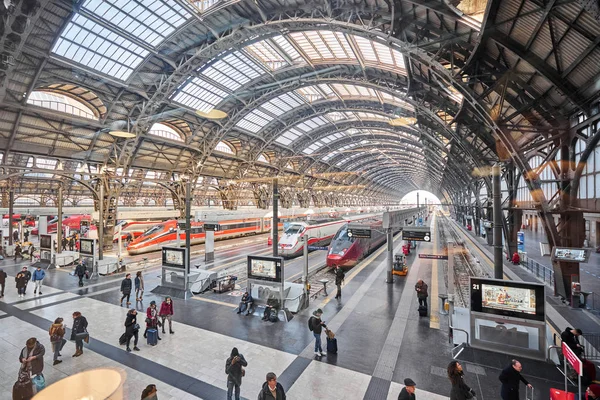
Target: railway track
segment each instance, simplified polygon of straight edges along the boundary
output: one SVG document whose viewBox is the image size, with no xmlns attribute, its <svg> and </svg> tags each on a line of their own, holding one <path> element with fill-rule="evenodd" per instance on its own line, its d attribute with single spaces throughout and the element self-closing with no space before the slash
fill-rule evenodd
<svg viewBox="0 0 600 400">
<path fill-rule="evenodd" d="M 469 304 L 470 291 L 469 282 L 471 276 L 476 277 L 489 277 L 489 274 L 481 268 L 466 248 L 464 242 L 453 226 L 448 222 L 447 217 L 443 217 L 438 223 L 438 231 L 440 235 L 440 239 L 442 243 L 447 243 L 448 239 L 454 241 L 456 245 L 452 254 L 454 265 L 454 275 L 455 291 L 457 295 L 456 300 L 457 305 L 461 307 L 467 307 Z"/>
</svg>

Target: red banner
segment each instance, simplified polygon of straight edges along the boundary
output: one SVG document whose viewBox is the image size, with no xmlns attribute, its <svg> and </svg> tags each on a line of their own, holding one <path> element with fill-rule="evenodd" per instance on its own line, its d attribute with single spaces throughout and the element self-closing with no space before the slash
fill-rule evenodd
<svg viewBox="0 0 600 400">
<path fill-rule="evenodd" d="M 582 362 L 568 346 L 563 342 L 562 345 L 562 351 L 565 358 L 573 368 L 579 375 L 580 376 L 582 376 L 583 369 L 582 366 Z"/>
</svg>

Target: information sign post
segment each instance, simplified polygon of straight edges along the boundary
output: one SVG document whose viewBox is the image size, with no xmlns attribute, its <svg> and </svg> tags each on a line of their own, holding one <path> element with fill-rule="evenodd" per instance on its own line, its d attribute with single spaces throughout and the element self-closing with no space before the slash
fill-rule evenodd
<svg viewBox="0 0 600 400">
<path fill-rule="evenodd" d="M 219 230 L 219 224 L 216 222 L 204 222 L 205 240 L 205 262 L 210 263 L 214 262 L 214 244 L 215 232 Z"/>
</svg>

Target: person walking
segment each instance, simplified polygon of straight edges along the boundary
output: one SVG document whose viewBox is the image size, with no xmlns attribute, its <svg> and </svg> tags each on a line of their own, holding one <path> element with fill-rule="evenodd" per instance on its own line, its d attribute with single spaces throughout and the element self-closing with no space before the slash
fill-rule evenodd
<svg viewBox="0 0 600 400">
<path fill-rule="evenodd" d="M 38 342 L 36 338 L 32 337 L 26 341 L 26 345 L 21 351 L 19 357 L 19 361 L 22 364 L 30 367 L 30 372 L 32 376 L 39 375 L 43 376 L 43 372 L 44 364 L 43 357 L 45 353 L 45 348 L 42 344 Z"/>
<path fill-rule="evenodd" d="M 156 385 L 152 384 L 149 384 L 143 391 L 141 395 L 141 400 L 158 400 L 157 394 L 157 390 Z"/>
<path fill-rule="evenodd" d="M 79 287 L 83 287 L 84 286 L 83 279 L 84 275 L 85 277 L 86 268 L 85 264 L 82 262 L 76 266 L 75 273 L 79 280 L 78 285 L 79 283 Z"/>
<path fill-rule="evenodd" d="M 311 316 L 308 322 L 309 328 L 312 331 L 315 338 L 314 354 L 320 357 L 327 355 L 323 351 L 321 345 L 321 338 L 322 328 L 327 326 L 321 319 L 323 312 L 320 308 L 313 312 L 313 316 Z"/>
<path fill-rule="evenodd" d="M 131 274 L 127 273 L 125 277 L 121 283 L 121 285 L 120 289 L 122 293 L 122 296 L 120 302 L 121 307 L 122 303 L 125 298 L 127 299 L 127 306 L 131 305 L 130 301 L 130 297 L 132 289 L 132 287 Z"/>
<path fill-rule="evenodd" d="M 474 390 L 469 387 L 464 381 L 464 372 L 461 364 L 458 361 L 454 360 L 449 363 L 447 370 L 448 377 L 452 385 L 450 396 L 450 400 L 466 400 L 474 398 L 475 394 Z"/>
<path fill-rule="evenodd" d="M 18 295 L 21 299 L 25 294 L 25 290 L 27 282 L 25 275 L 23 272 L 18 272 L 15 278 L 16 286 L 18 293 Z"/>
<path fill-rule="evenodd" d="M 67 250 L 67 246 L 68 242 L 67 238 L 66 238 L 63 233 L 62 241 L 61 239 L 62 250 L 65 251 Z"/>
<path fill-rule="evenodd" d="M 131 353 L 130 343 L 132 338 L 134 338 L 134 346 L 133 351 L 141 351 L 137 346 L 138 342 L 138 338 L 140 326 L 137 322 L 137 310 L 131 308 L 128 312 L 125 323 L 125 327 L 126 351 Z"/>
<path fill-rule="evenodd" d="M 415 395 L 416 387 L 416 383 L 410 378 L 406 378 L 405 380 L 404 378 L 404 383 L 405 387 L 403 388 L 399 394 L 398 399 L 399 400 L 416 400 L 416 393 Z"/>
<path fill-rule="evenodd" d="M 46 275 L 45 271 L 41 269 L 43 268 L 39 265 L 38 266 L 32 275 L 32 280 L 34 283 L 34 294 L 39 293 L 40 296 L 42 294 L 41 290 L 43 281 Z"/>
<path fill-rule="evenodd" d="M 419 306 L 423 306 L 427 308 L 428 286 L 422 279 L 418 279 L 416 286 L 415 284 L 415 290 L 417 293 L 418 300 L 419 302 Z"/>
<path fill-rule="evenodd" d="M 162 327 L 162 333 L 165 334 L 165 320 L 168 320 L 169 328 L 169 333 L 174 335 L 174 331 L 172 329 L 172 317 L 174 314 L 173 302 L 171 297 L 167 296 L 165 300 L 162 303 L 160 308 L 159 315 L 161 319 Z"/>
<path fill-rule="evenodd" d="M 17 258 L 20 257 L 22 261 L 23 259 L 24 261 L 24 257 L 22 253 L 22 248 L 20 243 L 16 243 L 15 250 L 15 256 L 14 260 L 17 261 Z"/>
<path fill-rule="evenodd" d="M 258 400 L 286 400 L 286 395 L 283 386 L 277 382 L 277 378 L 275 373 L 269 372 L 266 376 L 266 381 L 263 385 L 261 391 L 258 396 Z"/>
<path fill-rule="evenodd" d="M 1 268 L 0 269 L 0 299 L 4 297 L 4 294 L 6 279 L 8 277 L 5 271 Z"/>
<path fill-rule="evenodd" d="M 24 230 L 24 242 L 28 242 L 30 240 L 28 240 L 30 235 L 29 230 L 25 229 L 27 230 Z"/>
<path fill-rule="evenodd" d="M 239 353 L 238 349 L 234 347 L 231 352 L 230 357 L 226 361 L 225 372 L 227 375 L 227 400 L 232 400 L 233 393 L 235 390 L 235 400 L 240 400 L 240 389 L 242 381 L 242 377 L 246 374 L 243 368 L 247 366 L 247 363 L 243 355 Z"/>
<path fill-rule="evenodd" d="M 136 274 L 135 280 L 134 280 L 136 295 L 136 301 L 142 301 L 143 297 L 144 289 L 144 282 L 142 274 L 142 271 L 138 271 Z"/>
<path fill-rule="evenodd" d="M 76 344 L 76 353 L 71 357 L 77 357 L 83 354 L 83 341 L 89 342 L 89 334 L 87 333 L 87 329 L 88 323 L 86 318 L 78 311 L 77 311 L 72 314 L 74 320 L 73 323 L 71 336 L 71 340 L 74 340 Z"/>
<path fill-rule="evenodd" d="M 18 230 L 14 230 L 13 233 L 13 240 L 16 244 L 19 240 L 19 234 Z"/>
<path fill-rule="evenodd" d="M 60 352 L 67 341 L 64 339 L 65 331 L 65 327 L 63 323 L 63 318 L 58 317 L 51 326 L 49 330 L 50 341 L 52 346 L 53 352 L 53 365 L 57 365 L 63 361 L 58 359 L 61 355 Z"/>
<path fill-rule="evenodd" d="M 345 278 L 345 274 L 343 270 L 340 266 L 335 266 L 334 270 L 335 276 L 335 283 L 337 288 L 337 292 L 335 298 L 337 299 L 341 299 L 342 294 L 341 290 L 342 284 L 343 283 Z"/>
<path fill-rule="evenodd" d="M 521 363 L 517 360 L 513 359 L 510 365 L 503 369 L 499 377 L 502 384 L 501 389 L 501 396 L 502 400 L 519 400 L 519 383 L 522 382 L 529 388 L 533 386 L 521 375 L 522 367 Z"/>
<path fill-rule="evenodd" d="M 151 301 L 150 305 L 147 309 L 146 314 L 146 328 L 143 336 L 147 339 L 147 334 L 149 329 L 157 329 L 157 340 L 162 340 L 158 334 L 158 312 L 157 307 L 155 301 Z"/>
<path fill-rule="evenodd" d="M 28 251 L 30 260 L 33 261 L 34 259 L 34 253 L 36 249 L 33 243 L 31 243 L 29 248 Z"/>
<path fill-rule="evenodd" d="M 22 271 L 21 271 L 25 277 L 26 282 L 25 283 L 25 288 L 23 294 L 26 294 L 27 285 L 31 279 L 32 275 L 26 266 L 22 267 Z"/>
</svg>

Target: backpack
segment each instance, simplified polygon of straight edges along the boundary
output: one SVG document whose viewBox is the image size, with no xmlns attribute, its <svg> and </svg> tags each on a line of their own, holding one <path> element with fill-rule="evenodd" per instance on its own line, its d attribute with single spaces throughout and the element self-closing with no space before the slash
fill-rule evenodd
<svg viewBox="0 0 600 400">
<path fill-rule="evenodd" d="M 308 321 L 308 327 L 311 332 L 313 331 L 313 319 L 315 318 L 311 316 Z"/>
<path fill-rule="evenodd" d="M 270 312 L 269 319 L 270 322 L 278 322 L 279 320 L 277 313 L 277 310 L 272 308 Z"/>
</svg>

